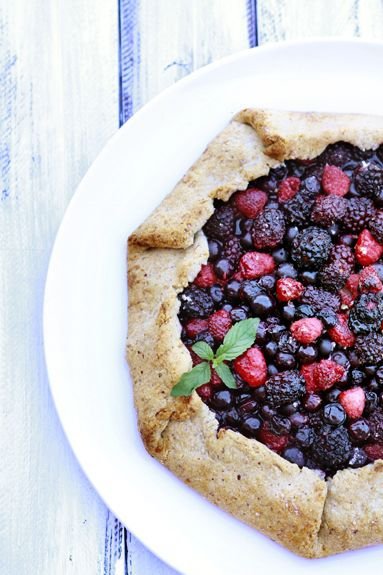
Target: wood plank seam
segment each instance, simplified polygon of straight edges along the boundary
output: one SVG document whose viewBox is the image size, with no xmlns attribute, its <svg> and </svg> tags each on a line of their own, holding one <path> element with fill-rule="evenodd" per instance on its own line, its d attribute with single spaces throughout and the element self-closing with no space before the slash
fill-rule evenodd
<svg viewBox="0 0 383 575">
<path fill-rule="evenodd" d="M 130 118 L 134 111 L 134 75 L 139 70 L 140 56 L 140 35 L 134 33 L 137 25 L 137 21 L 139 4 L 138 0 L 119 0 L 118 20 L 119 34 L 119 103 L 120 111 L 119 118 L 121 126 Z"/>
<path fill-rule="evenodd" d="M 247 0 L 247 11 L 248 29 L 249 47 L 253 48 L 254 47 L 258 46 L 258 29 L 257 6 L 257 0 Z"/>
</svg>

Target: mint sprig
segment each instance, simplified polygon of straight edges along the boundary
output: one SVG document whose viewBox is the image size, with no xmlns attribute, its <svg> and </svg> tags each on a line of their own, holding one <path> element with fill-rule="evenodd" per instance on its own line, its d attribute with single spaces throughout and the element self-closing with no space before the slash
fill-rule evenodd
<svg viewBox="0 0 383 575">
<path fill-rule="evenodd" d="M 222 343 L 215 354 L 212 349 L 205 341 L 198 342 L 192 346 L 192 349 L 201 359 L 206 360 L 195 366 L 188 372 L 184 373 L 177 384 L 171 389 L 171 395 L 175 397 L 182 396 L 189 396 L 198 387 L 209 382 L 211 377 L 211 367 L 215 370 L 227 388 L 235 389 L 237 387 L 235 379 L 229 367 L 226 362 L 233 360 L 242 354 L 253 345 L 260 320 L 257 318 L 251 318 L 236 323 L 227 333 Z"/>
</svg>

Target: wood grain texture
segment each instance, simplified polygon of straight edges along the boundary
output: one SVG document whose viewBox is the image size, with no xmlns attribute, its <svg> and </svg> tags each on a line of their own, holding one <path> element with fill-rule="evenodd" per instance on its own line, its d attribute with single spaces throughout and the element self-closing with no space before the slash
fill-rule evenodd
<svg viewBox="0 0 383 575">
<path fill-rule="evenodd" d="M 379 0 L 257 0 L 258 39 L 260 44 L 275 41 L 290 40 L 307 37 L 322 36 L 361 37 L 381 40 L 383 36 L 383 2 Z"/>
<path fill-rule="evenodd" d="M 109 574 L 117 572 L 119 543 L 113 531 L 114 521 L 80 470 L 63 433 L 50 397 L 44 361 L 41 320 L 44 282 L 53 241 L 65 209 L 80 179 L 99 151 L 118 126 L 117 8 L 114 3 L 92 0 L 6 1 L 0 3 L 0 193 L 1 267 L 0 306 L 1 320 L 0 343 L 0 461 L 0 572 L 8 575 Z M 110 545 L 105 556 L 105 541 Z"/>
</svg>

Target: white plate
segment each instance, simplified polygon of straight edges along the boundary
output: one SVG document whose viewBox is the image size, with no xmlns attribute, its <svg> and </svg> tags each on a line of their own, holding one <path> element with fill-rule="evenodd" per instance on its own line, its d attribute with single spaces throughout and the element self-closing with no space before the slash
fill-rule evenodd
<svg viewBox="0 0 383 575">
<path fill-rule="evenodd" d="M 383 557 L 383 548 L 379 547 L 312 562 L 297 557 L 207 502 L 147 455 L 137 432 L 129 372 L 124 360 L 127 319 L 125 252 L 127 235 L 151 212 L 203 150 L 208 142 L 229 120 L 236 111 L 247 106 L 300 110 L 382 113 L 383 76 L 379 73 L 383 59 L 383 44 L 348 41 L 320 40 L 267 46 L 243 52 L 200 70 L 170 88 L 142 109 L 110 140 L 81 183 L 70 205 L 59 231 L 51 258 L 45 294 L 44 321 L 45 352 L 53 397 L 66 434 L 81 465 L 100 495 L 119 518 L 143 543 L 164 560 L 185 574 L 274 574 L 278 572 L 299 574 L 323 572 L 332 575 L 344 568 L 349 574 L 376 569 L 376 560 Z"/>
</svg>

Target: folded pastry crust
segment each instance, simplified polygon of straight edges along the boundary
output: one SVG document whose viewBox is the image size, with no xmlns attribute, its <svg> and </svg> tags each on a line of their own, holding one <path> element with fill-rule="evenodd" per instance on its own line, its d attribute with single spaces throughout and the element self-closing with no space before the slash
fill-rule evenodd
<svg viewBox="0 0 383 575">
<path fill-rule="evenodd" d="M 212 142 L 173 190 L 138 229 L 130 236 L 128 244 L 129 322 L 127 354 L 134 385 L 134 395 L 141 435 L 148 451 L 185 482 L 213 502 L 243 521 L 261 531 L 291 550 L 305 557 L 320 557 L 383 542 L 383 461 L 358 469 L 340 470 L 332 479 L 322 480 L 312 471 L 288 462 L 259 442 L 229 430 L 217 430 L 218 423 L 214 415 L 195 392 L 191 397 L 174 398 L 169 393 L 182 374 L 192 367 L 190 355 L 180 339 L 181 327 L 177 317 L 179 302 L 177 296 L 195 277 L 208 256 L 207 242 L 201 228 L 214 211 L 213 199 L 227 200 L 234 191 L 245 189 L 250 181 L 268 173 L 270 168 L 294 158 L 308 159 L 318 156 L 328 144 L 344 140 L 363 149 L 376 149 L 383 141 L 383 117 L 357 115 L 286 112 L 247 109 L 240 112 Z"/>
</svg>

